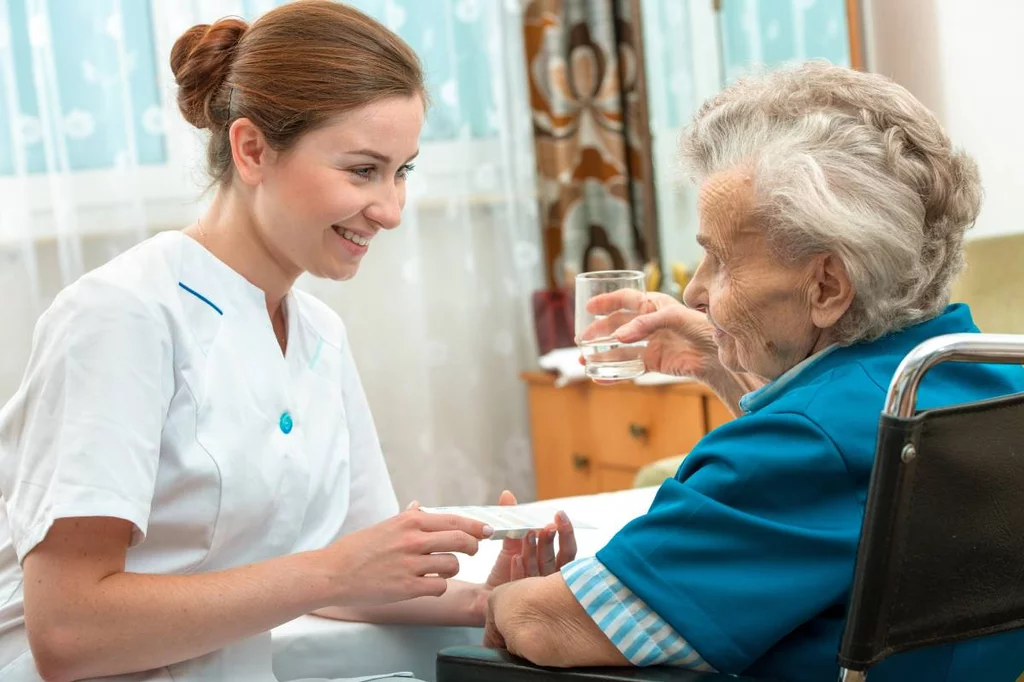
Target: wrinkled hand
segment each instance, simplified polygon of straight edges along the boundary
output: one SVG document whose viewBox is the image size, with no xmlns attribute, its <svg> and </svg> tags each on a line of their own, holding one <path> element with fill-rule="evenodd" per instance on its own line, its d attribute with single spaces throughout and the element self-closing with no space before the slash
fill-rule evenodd
<svg viewBox="0 0 1024 682">
<path fill-rule="evenodd" d="M 515 616 L 509 616 L 508 610 L 501 605 L 509 598 L 514 598 L 514 593 L 519 586 L 518 584 L 505 584 L 497 588 L 491 593 L 486 605 L 486 612 L 484 631 L 483 646 L 488 648 L 507 649 L 508 644 L 502 632 L 510 625 L 509 620 Z"/>
<path fill-rule="evenodd" d="M 595 322 L 584 332 L 586 336 L 614 335 L 620 342 L 633 343 L 646 340 L 647 344 L 643 359 L 647 370 L 680 377 L 689 377 L 704 381 L 721 370 L 713 327 L 704 314 L 688 308 L 671 296 L 657 292 L 646 293 L 634 290 L 621 290 L 596 296 L 587 303 L 588 313 L 608 316 Z"/>
<path fill-rule="evenodd" d="M 486 582 L 487 586 L 493 589 L 508 582 L 528 577 L 549 575 L 556 572 L 575 558 L 577 548 L 573 526 L 564 512 L 559 512 L 552 523 L 537 532 L 532 532 L 522 539 L 504 538 L 502 549 Z M 504 491 L 499 500 L 499 505 L 510 506 L 517 504 L 515 496 L 509 491 Z M 556 536 L 558 540 L 558 549 L 556 554 L 555 545 Z"/>
</svg>

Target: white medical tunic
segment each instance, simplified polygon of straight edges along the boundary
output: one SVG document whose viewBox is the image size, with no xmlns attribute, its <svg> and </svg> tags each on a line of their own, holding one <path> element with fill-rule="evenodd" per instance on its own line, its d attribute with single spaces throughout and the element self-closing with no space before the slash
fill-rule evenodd
<svg viewBox="0 0 1024 682">
<path fill-rule="evenodd" d="M 286 298 L 287 350 L 282 355 L 267 312 L 264 293 L 183 233 L 166 232 L 146 241 L 66 288 L 38 321 L 24 382 L 0 414 L 0 677 L 7 682 L 39 682 L 24 628 L 21 562 L 59 518 L 93 516 L 124 518 L 134 525 L 132 545 L 127 554 L 127 572 L 180 575 L 219 570 L 328 545 L 338 537 L 396 514 L 397 502 L 340 317 L 315 298 L 294 289 Z M 122 681 L 273 680 L 269 631 L 196 659 L 145 673 L 107 678 Z"/>
</svg>

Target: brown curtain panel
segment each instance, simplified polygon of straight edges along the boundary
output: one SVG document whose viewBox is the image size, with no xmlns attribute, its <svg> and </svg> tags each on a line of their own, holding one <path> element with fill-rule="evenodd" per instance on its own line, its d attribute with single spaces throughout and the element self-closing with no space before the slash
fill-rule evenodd
<svg viewBox="0 0 1024 682">
<path fill-rule="evenodd" d="M 577 272 L 602 269 L 638 268 L 659 257 L 641 36 L 639 0 L 527 0 L 524 13 L 524 34 L 536 153 L 547 282 L 549 289 L 569 285 Z"/>
</svg>

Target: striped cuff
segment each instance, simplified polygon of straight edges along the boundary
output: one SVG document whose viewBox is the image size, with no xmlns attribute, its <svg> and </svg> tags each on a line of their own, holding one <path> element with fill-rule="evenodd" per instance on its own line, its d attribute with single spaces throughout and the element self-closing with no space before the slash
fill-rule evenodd
<svg viewBox="0 0 1024 682">
<path fill-rule="evenodd" d="M 673 628 L 627 587 L 594 556 L 574 561 L 562 568 L 562 575 L 571 592 L 594 622 L 630 663 L 637 666 L 674 665 L 701 671 L 716 672 Z"/>
</svg>

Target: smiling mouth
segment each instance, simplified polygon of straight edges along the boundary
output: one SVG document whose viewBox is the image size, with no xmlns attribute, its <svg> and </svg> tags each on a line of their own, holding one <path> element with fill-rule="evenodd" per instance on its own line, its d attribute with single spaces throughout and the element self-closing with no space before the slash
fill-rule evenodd
<svg viewBox="0 0 1024 682">
<path fill-rule="evenodd" d="M 332 227 L 335 232 L 344 239 L 360 246 L 368 246 L 370 242 L 370 239 L 362 236 L 352 231 L 336 225 Z"/>
</svg>

